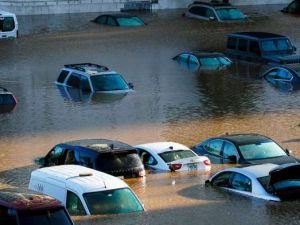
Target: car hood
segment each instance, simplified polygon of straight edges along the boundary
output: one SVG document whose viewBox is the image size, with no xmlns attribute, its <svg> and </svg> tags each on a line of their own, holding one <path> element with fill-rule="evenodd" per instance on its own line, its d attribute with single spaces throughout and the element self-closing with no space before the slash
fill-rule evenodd
<svg viewBox="0 0 300 225">
<path fill-rule="evenodd" d="M 264 159 L 254 160 L 248 160 L 248 163 L 253 164 L 258 164 L 271 163 L 279 165 L 290 163 L 294 163 L 298 162 L 294 157 L 290 156 L 283 156 L 281 157 L 277 157 Z"/>
<path fill-rule="evenodd" d="M 274 54 L 275 55 L 265 55 L 263 58 L 270 62 L 282 64 L 291 64 L 300 63 L 300 55 L 293 54 L 289 54 L 283 55 L 282 54 L 278 55 Z"/>
</svg>

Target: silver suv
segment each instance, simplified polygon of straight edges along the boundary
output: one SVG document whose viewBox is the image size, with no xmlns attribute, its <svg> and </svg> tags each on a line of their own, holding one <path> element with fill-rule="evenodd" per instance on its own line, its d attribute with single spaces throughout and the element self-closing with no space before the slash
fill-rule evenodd
<svg viewBox="0 0 300 225">
<path fill-rule="evenodd" d="M 226 21 L 245 21 L 247 17 L 245 14 L 238 9 L 232 6 L 231 4 L 227 3 L 222 3 L 218 1 L 204 2 L 198 1 L 196 1 L 191 4 L 188 7 L 187 11 L 184 15 L 188 17 L 202 20 L 211 21 L 225 22 Z"/>
</svg>

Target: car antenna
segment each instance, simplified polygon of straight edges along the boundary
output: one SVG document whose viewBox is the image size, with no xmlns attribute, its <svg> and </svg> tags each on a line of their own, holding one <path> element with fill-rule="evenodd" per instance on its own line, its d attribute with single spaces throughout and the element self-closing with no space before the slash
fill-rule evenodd
<svg viewBox="0 0 300 225">
<path fill-rule="evenodd" d="M 170 146 L 169 149 L 173 150 L 174 149 L 173 146 Z"/>
</svg>

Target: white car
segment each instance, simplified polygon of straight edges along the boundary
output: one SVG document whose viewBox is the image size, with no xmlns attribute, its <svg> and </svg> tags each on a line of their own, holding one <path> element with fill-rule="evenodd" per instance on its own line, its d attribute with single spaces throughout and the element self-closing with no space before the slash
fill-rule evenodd
<svg viewBox="0 0 300 225">
<path fill-rule="evenodd" d="M 143 205 L 131 189 L 125 182 L 118 178 L 105 173 L 88 168 L 77 165 L 63 165 L 59 166 L 47 167 L 35 170 L 31 174 L 29 189 L 51 196 L 59 200 L 64 204 L 71 215 L 89 215 L 108 214 L 127 213 L 144 211 Z"/>
<path fill-rule="evenodd" d="M 18 36 L 18 23 L 16 15 L 12 13 L 1 10 L 0 11 L 0 39 L 7 38 L 17 38 Z"/>
<path fill-rule="evenodd" d="M 186 146 L 178 143 L 172 142 L 157 142 L 155 143 L 148 143 L 134 146 L 138 151 L 142 161 L 145 167 L 156 170 L 169 171 L 178 171 L 199 170 L 210 171 L 211 167 L 210 161 L 207 157 L 203 156 L 199 156 Z"/>
<path fill-rule="evenodd" d="M 285 164 L 278 166 L 278 165 L 269 163 L 269 164 L 254 165 L 250 166 L 233 168 L 228 168 L 220 171 L 207 180 L 206 183 L 212 186 L 221 188 L 229 191 L 248 196 L 250 196 L 266 200 L 277 201 L 284 199 L 291 198 L 299 196 L 300 190 L 300 163 L 293 163 Z"/>
</svg>

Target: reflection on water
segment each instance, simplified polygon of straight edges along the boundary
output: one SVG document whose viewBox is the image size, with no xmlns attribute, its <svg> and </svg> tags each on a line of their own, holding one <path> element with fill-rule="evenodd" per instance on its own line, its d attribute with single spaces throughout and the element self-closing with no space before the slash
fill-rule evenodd
<svg viewBox="0 0 300 225">
<path fill-rule="evenodd" d="M 246 64 L 238 62 L 228 69 L 211 73 L 199 70 L 194 72 L 180 69 L 172 59 L 177 53 L 187 49 L 199 49 L 223 52 L 227 33 L 242 31 L 265 31 L 287 34 L 299 49 L 300 44 L 299 22 L 298 18 L 280 14 L 275 7 L 268 17 L 254 17 L 252 21 L 241 24 L 213 23 L 182 18 L 181 11 L 169 10 L 140 16 L 150 25 L 141 27 L 125 29 L 97 26 L 88 22 L 88 18 L 94 18 L 95 14 L 20 17 L 21 33 L 27 34 L 18 40 L 0 40 L 0 51 L 6 54 L 0 54 L 0 82 L 17 96 L 19 103 L 13 112 L 0 115 L 0 178 L 2 185 L 27 186 L 30 171 L 37 166 L 32 164 L 35 158 L 45 155 L 53 145 L 72 139 L 101 138 L 121 140 L 132 145 L 156 141 L 175 141 L 191 146 L 212 136 L 228 133 L 250 132 L 264 134 L 282 143 L 283 147 L 291 149 L 296 156 L 300 156 L 299 130 L 300 92 L 281 92 L 259 77 L 262 69 L 259 65 Z M 218 224 L 253 224 L 253 217 L 258 224 L 297 224 L 299 220 L 299 202 L 289 203 L 271 203 L 238 196 L 203 187 L 207 174 L 186 174 L 156 173 L 147 175 L 146 179 L 141 181 L 127 181 L 133 188 L 144 203 L 147 211 L 141 214 L 84 218 L 75 218 L 78 224 L 186 224 Z M 61 66 L 73 62 L 92 62 L 105 65 L 123 74 L 136 85 L 135 92 L 119 99 L 108 99 L 101 96 L 86 96 L 81 93 L 59 92 L 54 84 Z M 260 6 L 258 10 L 265 14 L 273 7 L 264 8 Z M 221 168 L 213 164 L 213 173 Z M 31 23 L 36 26 L 23 26 Z M 257 12 L 249 7 L 248 11 Z"/>
</svg>

